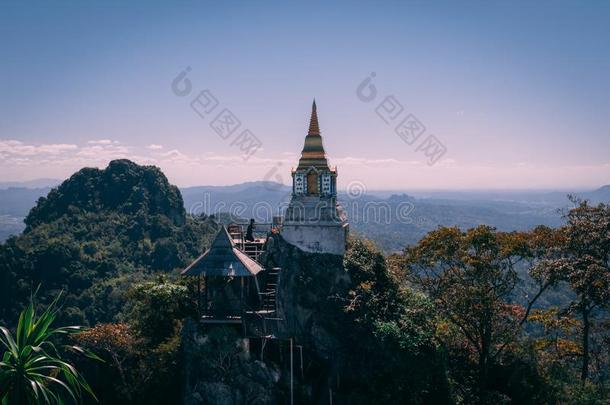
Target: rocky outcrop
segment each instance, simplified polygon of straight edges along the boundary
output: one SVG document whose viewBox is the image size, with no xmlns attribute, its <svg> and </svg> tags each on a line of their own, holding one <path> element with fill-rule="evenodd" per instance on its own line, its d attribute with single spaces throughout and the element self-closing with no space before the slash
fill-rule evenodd
<svg viewBox="0 0 610 405">
<path fill-rule="evenodd" d="M 234 330 L 220 327 L 210 331 L 202 331 L 194 321 L 190 320 L 185 323 L 183 330 L 182 346 L 185 370 L 185 390 L 184 403 L 188 405 L 208 404 L 212 405 L 228 405 L 249 404 L 272 405 L 282 403 L 279 398 L 277 386 L 281 373 L 275 366 L 255 359 L 250 354 L 248 344 L 250 340 L 241 338 Z"/>
<path fill-rule="evenodd" d="M 298 394 L 298 403 L 328 403 L 329 382 L 338 369 L 342 353 L 341 335 L 345 332 L 338 329 L 337 317 L 341 315 L 340 297 L 344 297 L 351 282 L 343 267 L 343 257 L 339 255 L 306 253 L 288 243 L 277 233 L 268 238 L 264 254 L 258 260 L 268 268 L 281 267 L 278 291 L 278 313 L 273 315 L 266 333 L 258 336 L 274 336 L 266 341 L 268 353 L 261 362 L 260 347 L 255 350 L 249 345 L 264 344 L 250 329 L 250 339 L 242 339 L 240 330 L 223 330 L 217 326 L 201 332 L 195 322 L 186 323 L 183 333 L 183 348 L 185 357 L 186 377 L 185 404 L 280 404 L 289 402 L 290 378 L 287 356 L 290 341 L 300 348 L 294 359 L 293 388 Z"/>
<path fill-rule="evenodd" d="M 335 317 L 340 309 L 336 300 L 345 295 L 350 283 L 349 277 L 343 267 L 343 257 L 338 255 L 307 253 L 288 243 L 278 233 L 268 238 L 265 251 L 259 260 L 268 268 L 279 267 L 281 272 L 278 294 L 278 316 L 284 320 L 278 324 L 278 338 L 293 338 L 324 359 L 330 359 L 340 347 L 336 326 Z"/>
<path fill-rule="evenodd" d="M 280 375 L 279 371 L 271 369 L 266 363 L 257 360 L 251 361 L 240 358 L 240 360 L 232 370 L 235 376 L 231 381 L 223 382 L 207 381 L 203 380 L 196 383 L 185 400 L 185 405 L 227 405 L 250 404 L 271 405 L 283 403 L 278 397 L 276 386 Z"/>
</svg>

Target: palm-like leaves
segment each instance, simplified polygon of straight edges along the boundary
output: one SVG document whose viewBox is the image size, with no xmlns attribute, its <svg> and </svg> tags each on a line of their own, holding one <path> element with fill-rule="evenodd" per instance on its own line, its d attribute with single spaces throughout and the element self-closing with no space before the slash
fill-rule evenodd
<svg viewBox="0 0 610 405">
<path fill-rule="evenodd" d="M 61 292 L 48 307 L 37 317 L 32 301 L 20 315 L 16 332 L 14 337 L 8 329 L 0 326 L 0 350 L 4 350 L 0 365 L 0 401 L 2 405 L 41 404 L 64 404 L 68 399 L 76 403 L 80 402 L 84 390 L 96 398 L 87 382 L 79 372 L 70 364 L 63 360 L 51 339 L 57 335 L 79 333 L 83 328 L 76 326 L 50 328 L 57 315 L 57 305 Z M 68 346 L 68 348 L 99 360 L 96 356 L 76 346 Z"/>
</svg>

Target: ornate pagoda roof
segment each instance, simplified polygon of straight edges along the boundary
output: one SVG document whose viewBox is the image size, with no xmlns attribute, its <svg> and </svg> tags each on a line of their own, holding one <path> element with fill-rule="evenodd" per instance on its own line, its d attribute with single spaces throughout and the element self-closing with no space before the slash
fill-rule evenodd
<svg viewBox="0 0 610 405">
<path fill-rule="evenodd" d="M 254 276 L 259 272 L 263 270 L 262 266 L 236 247 L 225 226 L 223 226 L 216 236 L 209 249 L 186 268 L 181 274 L 189 276 L 205 275 L 209 276 L 240 277 L 245 277 Z"/>
<path fill-rule="evenodd" d="M 328 170 L 329 168 L 324 149 L 318 121 L 316 103 L 314 98 L 308 133 L 305 138 L 305 142 L 297 170 L 303 170 L 313 166 L 318 169 L 324 169 Z"/>
</svg>

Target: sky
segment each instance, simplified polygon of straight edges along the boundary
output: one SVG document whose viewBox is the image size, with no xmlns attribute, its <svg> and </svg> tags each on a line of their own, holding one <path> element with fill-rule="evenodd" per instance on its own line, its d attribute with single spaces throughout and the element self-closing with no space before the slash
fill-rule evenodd
<svg viewBox="0 0 610 405">
<path fill-rule="evenodd" d="M 257 180 L 290 181 L 290 168 L 297 165 L 315 96 L 325 149 L 331 164 L 337 167 L 339 188 L 358 186 L 373 190 L 460 189 L 555 189 L 596 188 L 610 181 L 610 1 L 476 1 L 460 2 L 420 1 L 310 2 L 265 1 L 117 2 L 1 2 L 0 7 L 0 181 L 22 181 L 40 178 L 65 178 L 84 166 L 104 167 L 111 159 L 123 158 L 159 166 L 174 185 L 225 185 Z M 226 124 L 227 114 L 239 126 Z"/>
</svg>

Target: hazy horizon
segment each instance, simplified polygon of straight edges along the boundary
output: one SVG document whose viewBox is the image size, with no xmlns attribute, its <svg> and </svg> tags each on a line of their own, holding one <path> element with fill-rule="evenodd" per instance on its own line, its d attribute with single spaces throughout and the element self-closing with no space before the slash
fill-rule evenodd
<svg viewBox="0 0 610 405">
<path fill-rule="evenodd" d="M 610 183 L 610 41 L 610 3 L 539 2 L 497 3 L 396 3 L 311 2 L 296 4 L 279 2 L 218 4 L 186 1 L 178 5 L 150 7 L 148 2 L 119 3 L 114 1 L 94 4 L 55 4 L 3 3 L 0 15 L 0 89 L 0 181 L 24 181 L 44 177 L 65 178 L 84 166 L 104 167 L 111 159 L 124 158 L 161 167 L 171 182 L 182 187 L 198 185 L 226 185 L 263 180 L 290 183 L 290 168 L 296 166 L 306 133 L 313 97 L 317 100 L 320 125 L 330 163 L 338 167 L 340 189 L 361 183 L 369 190 L 591 190 Z M 235 133 L 220 135 L 210 127 L 216 114 L 228 108 L 241 123 Z M 426 130 L 410 144 L 394 128 L 411 114 Z M 246 161 L 235 138 L 247 128 L 262 144 Z M 191 104 L 204 89 L 218 102 L 210 116 L 201 117 Z M 433 134 L 447 151 L 432 163 L 421 144 Z M 173 82 L 186 69 L 192 88 L 182 96 L 184 81 Z M 376 91 L 373 101 L 362 96 L 372 88 Z M 393 95 L 394 104 L 381 104 Z"/>
<path fill-rule="evenodd" d="M 554 193 L 569 192 L 594 191 L 604 187 L 610 186 L 610 184 L 600 184 L 599 186 L 591 187 L 557 188 L 451 188 L 391 188 L 387 189 L 370 188 L 366 188 L 366 192 L 373 193 L 399 193 L 403 192 L 418 193 L 480 193 L 484 192 L 497 193 Z M 52 178 L 36 178 L 22 181 L 4 180 L 0 180 L 0 189 L 5 189 L 9 187 L 40 188 L 53 187 L 68 179 Z M 290 187 L 290 184 L 277 182 L 270 180 L 253 180 L 227 184 L 196 184 L 186 185 L 174 184 L 181 189 L 203 187 L 229 187 L 268 181 L 272 183 L 279 184 L 286 187 Z M 349 187 L 339 187 L 338 191 L 343 192 L 347 191 Z M 353 182 L 348 185 L 354 186 L 358 182 Z"/>
</svg>

